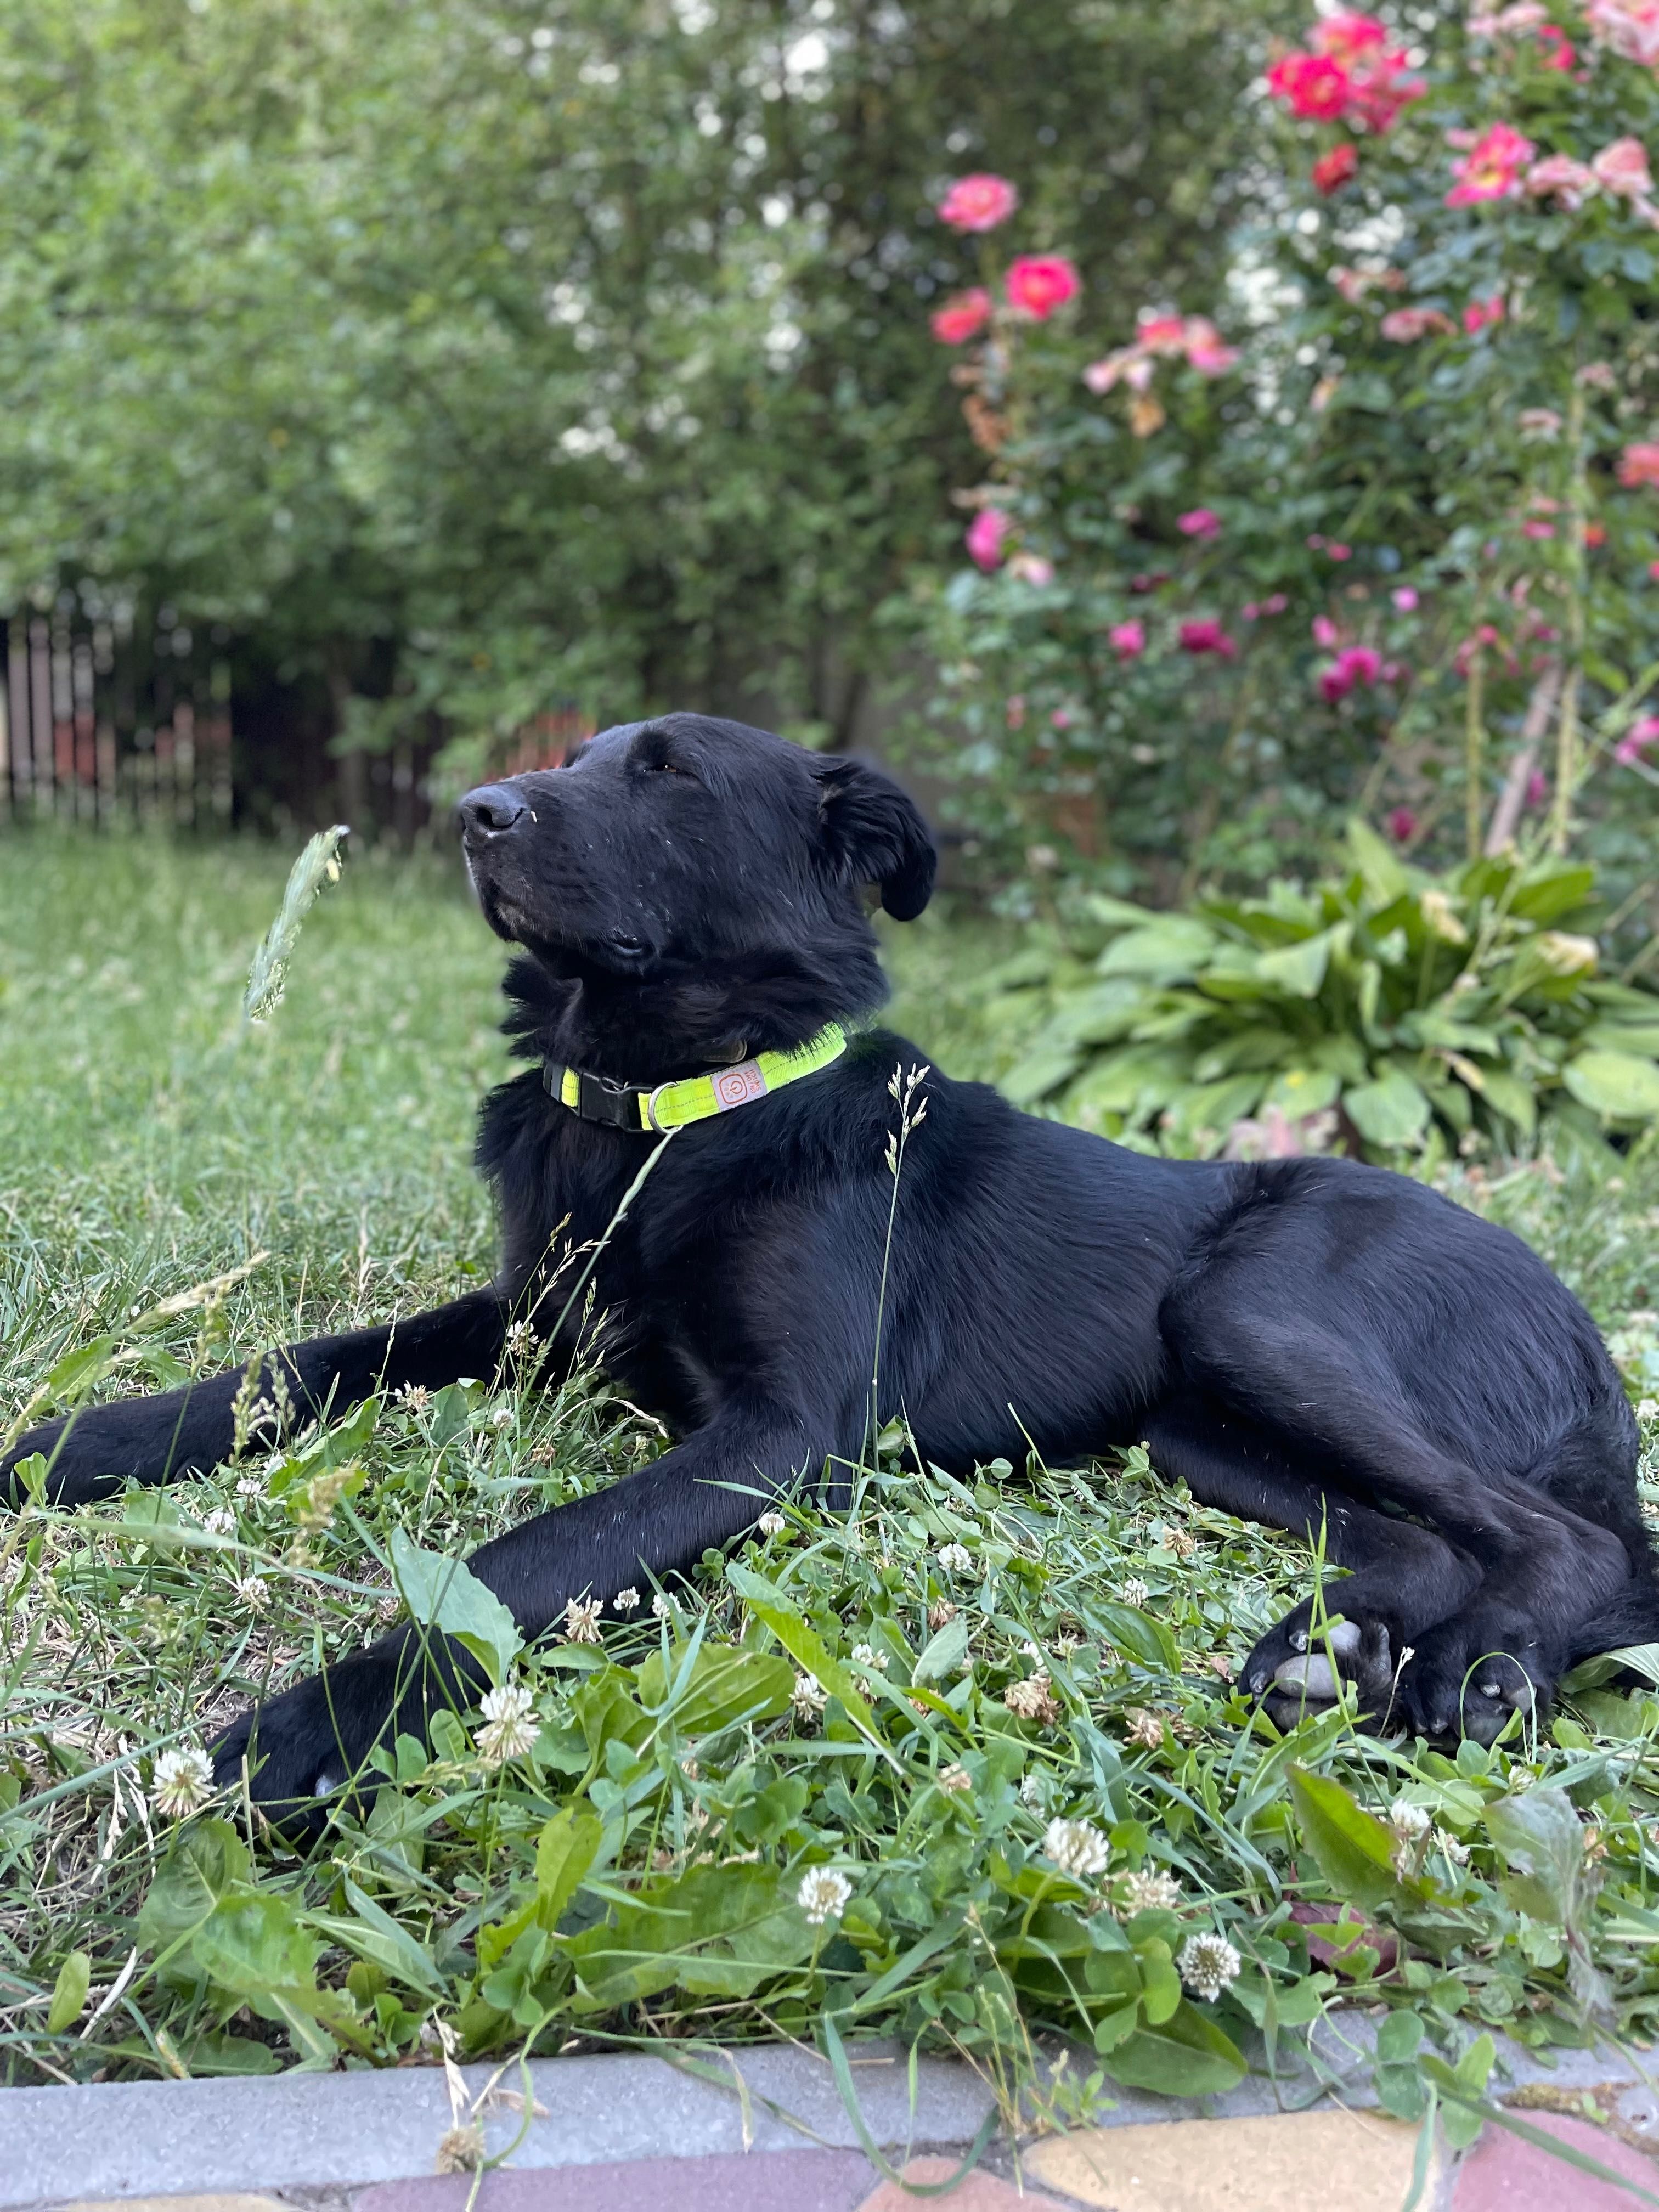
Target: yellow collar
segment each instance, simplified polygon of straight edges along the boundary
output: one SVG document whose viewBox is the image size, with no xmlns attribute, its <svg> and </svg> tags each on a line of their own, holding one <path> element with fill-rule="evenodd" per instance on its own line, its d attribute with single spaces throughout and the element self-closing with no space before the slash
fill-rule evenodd
<svg viewBox="0 0 1659 2212">
<path fill-rule="evenodd" d="M 765 1053 L 736 1065 L 652 1087 L 595 1076 L 549 1060 L 543 1060 L 543 1082 L 548 1094 L 581 1118 L 630 1131 L 662 1133 L 741 1108 L 833 1063 L 846 1049 L 846 1037 L 840 1025 L 831 1023 L 793 1053 Z"/>
</svg>

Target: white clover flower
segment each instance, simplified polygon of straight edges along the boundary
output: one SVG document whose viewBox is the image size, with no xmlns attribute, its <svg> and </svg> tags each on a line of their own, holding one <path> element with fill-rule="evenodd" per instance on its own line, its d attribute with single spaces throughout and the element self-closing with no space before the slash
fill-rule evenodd
<svg viewBox="0 0 1659 2212">
<path fill-rule="evenodd" d="M 533 1713 L 533 1694 L 521 1684 L 507 1684 L 489 1690 L 480 1702 L 485 1724 L 478 1732 L 476 1740 L 478 1756 L 492 1770 L 515 1758 L 526 1755 L 533 1748 L 540 1730 Z"/>
<path fill-rule="evenodd" d="M 210 1510 L 204 1517 L 202 1525 L 204 1530 L 216 1534 L 225 1534 L 232 1533 L 236 1526 L 235 1515 L 229 1507 L 219 1506 Z"/>
<path fill-rule="evenodd" d="M 611 1601 L 613 1610 L 619 1614 L 631 1613 L 639 1608 L 641 1602 L 640 1594 L 635 1587 L 629 1586 L 617 1592 Z"/>
<path fill-rule="evenodd" d="M 940 1771 L 936 1778 L 937 1784 L 940 1790 L 947 1794 L 971 1794 L 972 1780 L 965 1767 L 957 1762 Z"/>
<path fill-rule="evenodd" d="M 1047 1792 L 1041 1775 L 1034 1771 L 1024 1777 L 1019 1786 L 1019 1796 L 1022 1802 L 1029 1808 L 1042 1809 Z"/>
<path fill-rule="evenodd" d="M 214 1787 L 212 1765 L 204 1751 L 197 1747 L 186 1747 L 164 1752 L 155 1759 L 153 1771 L 151 1796 L 155 1811 L 164 1817 L 177 1819 L 188 1816 L 206 1802 Z"/>
<path fill-rule="evenodd" d="M 536 1340 L 533 1326 L 527 1319 L 520 1317 L 511 1323 L 505 1333 L 504 1347 L 509 1354 L 520 1355 L 532 1346 Z"/>
<path fill-rule="evenodd" d="M 1052 1681 L 1046 1670 L 1039 1669 L 1027 1679 L 1010 1684 L 1002 1692 L 1005 1707 L 1019 1717 L 1037 1722 L 1045 1726 L 1054 1726 L 1062 1716 L 1062 1709 L 1054 1695 Z"/>
<path fill-rule="evenodd" d="M 1388 1823 L 1398 1840 L 1414 1843 L 1426 1834 L 1431 1824 L 1430 1813 L 1425 1808 L 1410 1802 L 1403 1795 L 1396 1796 L 1389 1808 Z"/>
<path fill-rule="evenodd" d="M 239 1601 L 249 1613 L 258 1615 L 268 1611 L 270 1601 L 270 1593 L 268 1584 L 258 1576 L 252 1575 L 235 1581 L 234 1590 Z"/>
<path fill-rule="evenodd" d="M 417 1413 L 425 1410 L 431 1403 L 431 1392 L 425 1385 L 410 1384 L 400 1389 L 394 1394 L 398 1402 L 412 1413 Z"/>
<path fill-rule="evenodd" d="M 1121 1877 L 1121 1911 L 1125 1918 L 1142 1911 L 1179 1909 L 1182 1894 L 1179 1881 L 1167 1871 L 1143 1869 L 1127 1873 Z"/>
<path fill-rule="evenodd" d="M 854 1662 L 869 1670 L 886 1673 L 890 1664 L 889 1655 L 878 1650 L 866 1641 L 855 1645 L 851 1654 Z"/>
<path fill-rule="evenodd" d="M 1188 1937 L 1175 1961 L 1183 1984 L 1194 1996 L 1212 2002 L 1237 1978 L 1242 1967 L 1241 1955 L 1225 1938 L 1214 1932 L 1206 1931 Z"/>
<path fill-rule="evenodd" d="M 516 1418 L 515 1410 L 511 1405 L 501 1405 L 493 1409 L 489 1417 L 490 1425 L 500 1431 L 513 1425 Z"/>
<path fill-rule="evenodd" d="M 1644 1422 L 1659 1419 L 1659 1399 L 1649 1397 L 1639 1401 L 1636 1409 L 1638 1419 Z"/>
<path fill-rule="evenodd" d="M 1042 1847 L 1046 1855 L 1066 1874 L 1081 1882 L 1104 1871 L 1109 1861 L 1109 1844 L 1103 1832 L 1086 1820 L 1056 1818 L 1047 1824 Z"/>
<path fill-rule="evenodd" d="M 674 1601 L 665 1593 L 659 1591 L 653 1596 L 651 1607 L 653 1616 L 660 1620 L 669 1618 L 676 1612 Z"/>
<path fill-rule="evenodd" d="M 1449 1831 L 1437 1826 L 1433 1831 L 1432 1840 L 1452 1864 L 1461 1867 L 1468 1864 L 1470 1857 L 1470 1847 Z"/>
<path fill-rule="evenodd" d="M 1119 1593 L 1121 1602 L 1136 1610 L 1145 1609 L 1150 1595 L 1146 1583 L 1139 1577 L 1131 1577 L 1123 1583 Z"/>
<path fill-rule="evenodd" d="M 951 1541 L 940 1547 L 936 1554 L 938 1566 L 945 1573 L 969 1573 L 974 1566 L 973 1553 L 960 1542 Z"/>
<path fill-rule="evenodd" d="M 798 1901 L 808 1922 L 818 1926 L 842 1912 L 852 1894 L 851 1884 L 844 1875 L 831 1868 L 816 1867 L 806 1871 L 798 1890 Z"/>
<path fill-rule="evenodd" d="M 786 1515 L 775 1510 L 770 1510 L 761 1515 L 757 1524 L 757 1530 L 762 1535 L 769 1537 L 783 1532 L 787 1525 Z"/>
<path fill-rule="evenodd" d="M 812 1676 L 803 1673 L 797 1674 L 791 1694 L 791 1705 L 796 1713 L 805 1718 L 822 1712 L 827 1705 L 828 1693 Z"/>
<path fill-rule="evenodd" d="M 596 1596 L 568 1600 L 565 1610 L 565 1638 L 574 1644 L 592 1645 L 600 1644 L 600 1621 L 603 1601 Z"/>
<path fill-rule="evenodd" d="M 1027 1638 L 1021 1646 L 1024 1656 L 1033 1662 L 1040 1663 L 1043 1661 L 1045 1655 L 1041 1646 L 1036 1641 Z"/>
<path fill-rule="evenodd" d="M 259 1474 L 251 1474 L 240 1477 L 235 1486 L 236 1495 L 246 1499 L 262 1500 L 266 1495 L 264 1480 Z"/>
</svg>

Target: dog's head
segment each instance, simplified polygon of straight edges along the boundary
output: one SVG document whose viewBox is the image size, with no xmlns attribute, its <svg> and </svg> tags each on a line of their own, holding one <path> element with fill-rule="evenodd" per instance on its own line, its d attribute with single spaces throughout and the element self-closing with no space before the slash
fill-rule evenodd
<svg viewBox="0 0 1659 2212">
<path fill-rule="evenodd" d="M 486 916 L 499 934 L 524 946 L 557 994 L 559 1048 L 597 1067 L 626 1058 L 642 1077 L 668 1065 L 799 1043 L 831 1018 L 865 1012 L 885 995 L 861 893 L 873 884 L 888 912 L 907 921 L 922 911 L 933 888 L 936 854 L 920 812 L 891 779 L 859 761 L 813 754 L 762 730 L 688 713 L 605 730 L 584 745 L 566 766 L 479 787 L 459 804 L 467 864 Z"/>
</svg>

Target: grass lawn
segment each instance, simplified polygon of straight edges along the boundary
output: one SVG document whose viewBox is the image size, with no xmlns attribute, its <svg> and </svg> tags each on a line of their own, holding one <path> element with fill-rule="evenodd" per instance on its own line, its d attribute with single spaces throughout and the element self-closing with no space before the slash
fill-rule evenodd
<svg viewBox="0 0 1659 2212">
<path fill-rule="evenodd" d="M 392 1403 L 174 1491 L 0 1524 L 0 2039 L 6 2081 L 244 2071 L 610 2042 L 896 2033 L 965 2049 L 1009 2090 L 1033 2077 L 1035 2036 L 1070 2039 L 1058 2100 L 1072 2110 L 1121 2081 L 1194 2093 L 1225 2087 L 1341 2004 L 1388 2008 L 1378 2082 L 1402 2114 L 1479 2094 L 1493 2025 L 1542 2046 L 1613 2031 L 1645 2044 L 1659 2015 L 1659 1698 L 1581 1683 L 1548 1724 L 1458 1757 L 1364 1738 L 1340 1711 L 1283 1738 L 1231 1690 L 1231 1668 L 1310 1578 L 1307 1547 L 1197 1507 L 1132 1452 L 1113 1466 L 922 1478 L 890 1434 L 844 1519 L 793 1506 L 778 1526 L 595 1643 L 562 1640 L 512 1661 L 534 1743 L 505 1758 L 477 1714 L 441 1715 L 429 1747 L 402 1740 L 368 1819 L 343 1811 L 308 1862 L 272 1848 L 235 1801 L 183 1810 L 167 1755 L 198 1745 L 252 1696 L 377 1633 L 397 1610 L 389 1554 L 445 1554 L 611 1480 L 661 1449 L 656 1428 L 590 1375 L 543 1399 L 473 1385 Z M 507 1065 L 494 1025 L 501 957 L 452 868 L 366 859 L 313 912 L 275 1018 L 247 1031 L 240 999 L 252 950 L 279 902 L 287 854 L 33 836 L 0 842 L 0 1423 L 88 1382 L 72 1355 L 94 1346 L 93 1395 L 161 1386 L 290 1338 L 416 1310 L 489 1272 L 493 1231 L 467 1162 L 477 1097 Z M 1639 1397 L 1659 1393 L 1659 1152 L 1649 1139 L 1609 1182 L 1526 1165 L 1460 1179 L 1455 1194 L 1518 1227 L 1592 1306 Z M 959 1074 L 994 1069 L 1011 1048 L 975 1012 L 988 934 L 932 919 L 891 938 L 901 1027 Z"/>
</svg>

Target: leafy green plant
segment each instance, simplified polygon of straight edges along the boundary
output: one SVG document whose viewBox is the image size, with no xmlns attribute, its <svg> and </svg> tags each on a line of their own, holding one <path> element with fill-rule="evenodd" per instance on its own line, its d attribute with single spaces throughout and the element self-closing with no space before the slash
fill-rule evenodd
<svg viewBox="0 0 1659 2212">
<path fill-rule="evenodd" d="M 1209 898 L 1182 912 L 1159 913 L 1095 894 L 1081 908 L 1107 939 L 1089 970 L 1068 963 L 1058 980 L 1030 959 L 1004 974 L 1015 985 L 1047 984 L 1053 1009 L 1002 1086 L 1020 1104 L 1046 1102 L 1066 1118 L 1144 1148 L 1207 1156 L 1231 1140 L 1236 1149 L 1319 1149 L 1334 1143 L 1383 1161 L 1447 1145 L 1514 1151 L 1534 1139 L 1547 1117 L 1589 1143 L 1645 1128 L 1659 1112 L 1659 994 L 1601 974 L 1592 866 L 1558 860 L 1480 859 L 1440 878 L 1411 866 L 1362 822 L 1350 823 L 1348 871 L 1304 891 L 1280 881 L 1260 898 Z"/>
</svg>

